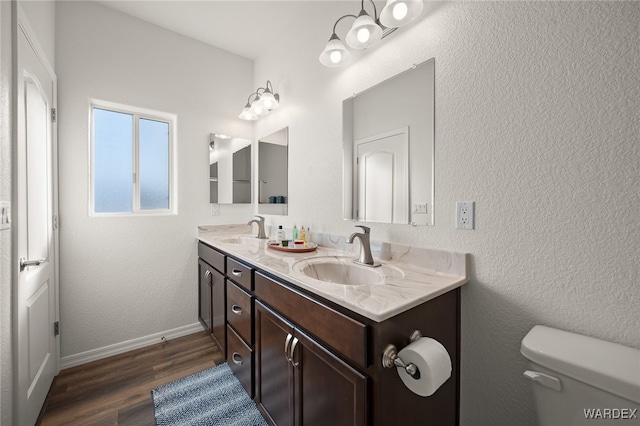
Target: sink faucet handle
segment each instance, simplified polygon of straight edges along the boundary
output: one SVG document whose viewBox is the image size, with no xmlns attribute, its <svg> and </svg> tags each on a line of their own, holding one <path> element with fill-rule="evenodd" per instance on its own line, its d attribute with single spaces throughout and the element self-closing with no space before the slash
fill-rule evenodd
<svg viewBox="0 0 640 426">
<path fill-rule="evenodd" d="M 362 229 L 365 235 L 370 234 L 370 227 L 369 227 L 362 225 L 355 225 L 355 227 L 358 227 Z"/>
<path fill-rule="evenodd" d="M 265 219 L 264 217 L 259 215 L 255 215 L 255 217 L 259 218 L 262 223 L 263 221 L 264 223 Z"/>
</svg>

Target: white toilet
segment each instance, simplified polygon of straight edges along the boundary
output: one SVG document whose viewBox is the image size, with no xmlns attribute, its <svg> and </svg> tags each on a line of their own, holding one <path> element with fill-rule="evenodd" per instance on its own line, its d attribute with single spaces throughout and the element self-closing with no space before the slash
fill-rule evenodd
<svg viewBox="0 0 640 426">
<path fill-rule="evenodd" d="M 538 325 L 524 337 L 521 346 L 521 352 L 529 361 L 529 369 L 523 373 L 533 384 L 539 426 L 608 425 L 633 425 L 640 426 L 640 350 L 586 336 Z"/>
</svg>

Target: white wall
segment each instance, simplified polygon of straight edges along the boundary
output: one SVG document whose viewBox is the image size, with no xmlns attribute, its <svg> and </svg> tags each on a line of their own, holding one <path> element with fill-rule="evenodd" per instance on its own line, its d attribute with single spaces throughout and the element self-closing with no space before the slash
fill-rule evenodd
<svg viewBox="0 0 640 426">
<path fill-rule="evenodd" d="M 639 2 L 475 2 L 425 3 L 424 20 L 391 35 L 384 43 L 344 69 L 327 69 L 316 59 L 330 35 L 330 27 L 341 14 L 357 12 L 352 4 L 310 4 L 309 30 L 283 41 L 256 61 L 254 84 L 270 79 L 281 96 L 281 108 L 256 124 L 257 137 L 289 124 L 290 133 L 290 170 L 289 217 L 269 217 L 268 224 L 309 225 L 315 230 L 349 235 L 353 224 L 341 221 L 341 102 L 347 97 L 431 57 L 436 57 L 435 227 L 372 225 L 372 238 L 471 253 L 471 282 L 462 289 L 462 425 L 535 425 L 532 396 L 522 372 L 526 364 L 519 352 L 520 340 L 534 324 L 544 324 L 640 348 L 640 270 L 638 263 L 640 224 L 640 146 L 638 139 L 640 100 Z M 476 231 L 455 230 L 455 200 L 476 200 Z"/>
<path fill-rule="evenodd" d="M 249 60 L 176 34 L 120 13 L 93 2 L 58 2 L 56 12 L 56 57 L 59 88 L 59 111 L 61 254 L 61 349 L 63 358 L 184 326 L 197 323 L 197 256 L 196 245 L 197 225 L 250 220 L 252 206 L 221 206 L 222 215 L 213 219 L 209 212 L 208 159 L 209 134 L 215 132 L 253 139 L 253 126 L 237 119 L 239 100 L 245 99 L 253 84 L 253 63 Z M 88 117 L 89 97 L 178 114 L 178 214 L 173 216 L 104 218 L 89 216 Z"/>
</svg>

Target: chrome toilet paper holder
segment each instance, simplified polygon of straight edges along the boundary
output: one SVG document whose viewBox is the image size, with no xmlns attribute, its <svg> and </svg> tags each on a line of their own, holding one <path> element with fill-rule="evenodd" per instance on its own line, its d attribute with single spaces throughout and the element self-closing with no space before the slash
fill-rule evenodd
<svg viewBox="0 0 640 426">
<path fill-rule="evenodd" d="M 417 366 L 412 363 L 407 364 L 398 356 L 398 352 L 396 346 L 392 344 L 388 344 L 384 349 L 382 357 L 382 364 L 384 368 L 400 367 L 404 369 L 410 376 L 416 380 L 420 378 L 420 372 Z M 410 336 L 410 342 L 412 343 L 422 337 L 420 330 L 414 330 Z"/>
</svg>

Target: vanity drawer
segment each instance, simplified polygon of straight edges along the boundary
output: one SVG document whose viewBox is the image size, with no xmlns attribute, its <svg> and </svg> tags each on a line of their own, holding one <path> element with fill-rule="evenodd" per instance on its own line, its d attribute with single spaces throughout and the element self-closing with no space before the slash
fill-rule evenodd
<svg viewBox="0 0 640 426">
<path fill-rule="evenodd" d="M 270 306 L 293 322 L 309 332 L 347 358 L 364 368 L 368 367 L 367 350 L 367 326 L 332 309 L 310 298 L 259 273 L 255 273 L 255 294 L 257 298 Z"/>
<path fill-rule="evenodd" d="M 231 327 L 227 325 L 228 347 L 228 364 L 235 375 L 252 399 L 254 395 L 253 390 L 253 361 L 254 357 L 253 350 L 247 346 Z"/>
<path fill-rule="evenodd" d="M 251 296 L 232 282 L 227 279 L 227 321 L 235 330 L 239 336 L 243 338 L 249 345 L 253 345 L 253 335 L 252 331 L 253 319 L 253 302 Z"/>
<path fill-rule="evenodd" d="M 231 258 L 227 256 L 226 263 L 226 273 L 227 277 L 245 289 L 249 291 L 254 291 L 253 280 L 253 271 L 250 267 Z"/>
<path fill-rule="evenodd" d="M 225 272 L 225 255 L 209 246 L 199 241 L 198 248 L 198 256 L 210 265 L 217 269 L 219 271 L 223 273 Z"/>
</svg>

